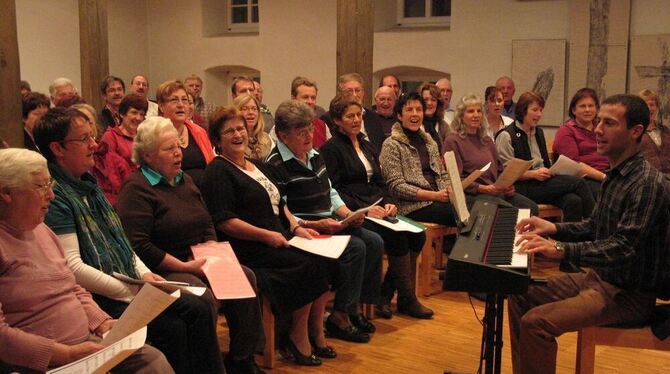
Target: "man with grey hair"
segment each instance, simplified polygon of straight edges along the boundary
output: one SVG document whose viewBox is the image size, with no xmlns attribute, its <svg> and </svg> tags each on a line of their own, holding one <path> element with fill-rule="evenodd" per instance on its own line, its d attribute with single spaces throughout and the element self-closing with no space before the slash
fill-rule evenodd
<svg viewBox="0 0 670 374">
<path fill-rule="evenodd" d="M 148 80 L 145 76 L 141 75 L 136 75 L 131 78 L 130 89 L 131 93 L 136 94 L 146 100 L 148 104 L 148 108 L 145 117 L 150 117 L 158 115 L 158 105 L 156 102 L 149 100 L 148 95 L 149 85 Z"/>
<path fill-rule="evenodd" d="M 515 91 L 515 85 L 513 81 L 510 77 L 506 76 L 502 76 L 496 80 L 496 88 L 502 92 L 504 101 L 504 106 L 501 114 L 511 118 L 516 119 L 515 112 L 515 108 L 516 104 L 513 100 L 514 95 Z"/>
<path fill-rule="evenodd" d="M 444 110 L 444 119 L 446 123 L 450 126 L 454 118 L 455 113 L 454 109 L 450 107 L 450 101 L 453 94 L 453 90 L 452 85 L 450 79 L 445 77 L 438 80 L 435 84 L 440 90 L 440 98 L 443 104 Z"/>
<path fill-rule="evenodd" d="M 183 83 L 186 89 L 187 93 L 193 97 L 193 102 L 195 111 L 202 117 L 206 125 L 210 115 L 214 113 L 219 107 L 213 104 L 205 102 L 202 96 L 203 81 L 198 75 L 192 74 L 185 78 Z"/>
<path fill-rule="evenodd" d="M 381 126 L 384 134 L 384 138 L 390 137 L 392 125 L 398 121 L 394 113 L 394 107 L 397 100 L 397 97 L 393 88 L 389 86 L 381 86 L 376 91 L 374 99 L 376 104 L 375 108 L 375 112 L 380 119 Z"/>
<path fill-rule="evenodd" d="M 69 78 L 61 77 L 56 79 L 50 84 L 49 89 L 50 97 L 53 107 L 62 106 L 63 102 L 69 100 L 78 95 L 77 89 L 74 86 L 73 82 Z"/>
</svg>

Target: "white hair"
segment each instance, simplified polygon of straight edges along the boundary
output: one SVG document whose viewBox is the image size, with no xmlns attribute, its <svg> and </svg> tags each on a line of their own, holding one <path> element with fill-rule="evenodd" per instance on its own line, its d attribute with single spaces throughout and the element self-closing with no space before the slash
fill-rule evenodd
<svg viewBox="0 0 670 374">
<path fill-rule="evenodd" d="M 138 127 L 136 135 L 133 142 L 132 161 L 138 165 L 145 165 L 143 155 L 153 152 L 158 148 L 158 140 L 160 136 L 167 132 L 173 132 L 176 134 L 177 132 L 171 120 L 167 118 L 158 116 L 147 117 Z"/>
<path fill-rule="evenodd" d="M 477 133 L 481 140 L 488 136 L 488 130 L 489 126 L 488 121 L 484 112 L 484 100 L 479 96 L 472 93 L 468 93 L 460 99 L 456 106 L 456 110 L 454 118 L 451 125 L 452 130 L 464 139 L 466 136 L 466 127 L 463 121 L 463 116 L 467 107 L 473 105 L 479 105 L 482 109 L 482 116 L 479 129 L 478 129 Z"/>
<path fill-rule="evenodd" d="M 74 91 L 77 92 L 76 88 L 75 88 L 73 83 L 70 79 L 63 77 L 61 77 L 56 79 L 50 84 L 49 89 L 50 95 L 53 97 L 56 92 L 57 89 L 61 87 L 68 86 L 68 85 L 73 87 Z"/>
<path fill-rule="evenodd" d="M 47 165 L 47 161 L 40 153 L 22 148 L 8 148 L 0 150 L 0 188 L 20 188 L 31 182 L 31 177 L 39 173 L 48 169 Z"/>
</svg>

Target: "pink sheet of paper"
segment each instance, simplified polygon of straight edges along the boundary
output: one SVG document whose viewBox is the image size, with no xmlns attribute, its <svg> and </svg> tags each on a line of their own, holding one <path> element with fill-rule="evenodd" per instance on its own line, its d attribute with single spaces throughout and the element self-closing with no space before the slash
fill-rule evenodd
<svg viewBox="0 0 670 374">
<path fill-rule="evenodd" d="M 203 266 L 203 270 L 210 284 L 210 286 L 216 298 L 220 300 L 249 298 L 256 297 L 255 293 L 243 271 L 229 243 L 227 242 L 206 242 L 191 247 L 195 259 L 206 258 L 206 262 Z"/>
</svg>

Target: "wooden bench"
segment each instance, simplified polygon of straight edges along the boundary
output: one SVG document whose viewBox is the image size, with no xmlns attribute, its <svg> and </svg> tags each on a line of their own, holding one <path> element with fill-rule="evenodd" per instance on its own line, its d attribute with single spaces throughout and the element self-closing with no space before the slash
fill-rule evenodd
<svg viewBox="0 0 670 374">
<path fill-rule="evenodd" d="M 432 223 L 419 222 L 425 226 L 426 242 L 422 248 L 416 282 L 417 286 L 417 296 L 429 296 L 437 293 L 442 290 L 441 282 L 439 282 L 438 277 L 439 269 L 442 269 L 443 253 L 443 238 L 448 235 L 457 234 L 457 227 L 450 227 Z M 433 282 L 434 277 L 437 281 Z"/>
<path fill-rule="evenodd" d="M 590 374 L 594 372 L 595 350 L 596 345 L 600 345 L 631 348 L 670 351 L 670 338 L 662 341 L 654 336 L 649 326 L 638 328 L 600 327 L 589 327 L 578 331 L 575 374 Z"/>
<path fill-rule="evenodd" d="M 538 217 L 543 219 L 552 218 L 559 222 L 563 220 L 563 213 L 561 209 L 553 205 L 547 204 L 538 204 L 539 210 Z"/>
</svg>

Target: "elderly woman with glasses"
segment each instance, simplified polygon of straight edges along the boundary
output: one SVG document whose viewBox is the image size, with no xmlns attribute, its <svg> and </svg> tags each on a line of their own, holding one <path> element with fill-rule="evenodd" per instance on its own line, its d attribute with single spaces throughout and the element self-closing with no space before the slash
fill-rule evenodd
<svg viewBox="0 0 670 374">
<path fill-rule="evenodd" d="M 120 193 L 116 207 L 131 245 L 142 261 L 151 269 L 167 279 L 202 286 L 207 285 L 202 268 L 204 260 L 193 260 L 190 246 L 217 239 L 214 228 L 199 191 L 188 174 L 181 171 L 182 151 L 178 143 L 177 132 L 169 119 L 161 117 L 150 117 L 139 126 L 133 147 L 133 160 L 141 168 L 129 177 Z M 228 321 L 238 321 L 238 323 L 229 323 L 231 339 L 230 348 L 225 363 L 229 372 L 238 372 L 237 368 L 246 368 L 256 369 L 253 355 L 260 333 L 260 308 L 256 299 L 242 299 L 222 301 L 222 309 Z M 212 345 L 212 354 L 218 354 L 218 345 L 215 334 L 211 339 L 193 337 L 195 346 L 191 349 L 206 350 L 205 344 Z M 218 304 L 209 290 L 204 295 L 212 306 Z M 254 276 L 250 269 L 244 268 L 251 283 L 255 284 Z"/>
<path fill-rule="evenodd" d="M 340 275 L 336 261 L 304 252 L 289 246 L 288 239 L 293 236 L 311 238 L 317 232 L 299 226 L 282 198 L 283 190 L 277 185 L 273 168 L 260 161 L 247 158 L 248 126 L 242 114 L 234 107 L 224 107 L 216 112 L 210 121 L 209 134 L 219 154 L 206 169 L 202 191 L 220 239 L 228 239 L 241 263 L 255 270 L 260 289 L 269 300 L 274 312 L 291 317 L 292 324 L 288 336 L 283 338 L 281 343 L 299 365 L 315 366 L 322 364 L 318 357 L 333 358 L 337 355 L 332 348 L 327 346 L 323 329 L 323 316 L 327 299 L 327 292 Z"/>
<path fill-rule="evenodd" d="M 59 239 L 43 222 L 45 215 L 54 196 L 53 185 L 45 158 L 36 152 L 23 149 L 12 148 L 0 150 L 0 372 L 45 372 L 49 367 L 64 365 L 104 348 L 92 338 L 92 333 L 99 336 L 111 329 L 115 321 L 96 304 L 89 293 L 75 281 L 75 277 L 67 266 Z M 114 368 L 120 372 L 173 373 L 163 354 L 153 348 L 145 346 L 134 354 Z"/>
<path fill-rule="evenodd" d="M 246 155 L 249 159 L 264 160 L 274 147 L 274 143 L 268 134 L 264 130 L 264 120 L 261 114 L 258 100 L 253 96 L 247 93 L 238 96 L 234 99 L 233 104 L 241 112 L 244 117 L 249 140 Z"/>
<path fill-rule="evenodd" d="M 116 319 L 120 316 L 138 291 L 137 287 L 120 281 L 112 276 L 114 271 L 135 279 L 154 280 L 165 280 L 160 276 L 151 272 L 135 254 L 123 230 L 120 219 L 89 172 L 94 164 L 93 154 L 97 145 L 87 118 L 80 112 L 74 109 L 55 108 L 47 112 L 34 130 L 36 142 L 49 162 L 49 171 L 58 184 L 54 190 L 55 198 L 48 210 L 45 221 L 60 239 L 68 266 L 72 271 L 78 283 L 92 293 L 94 298 L 104 311 Z M 215 318 L 211 305 L 206 299 L 185 293 L 148 325 L 148 339 L 165 354 L 169 362 L 178 373 L 223 373 L 222 360 L 217 346 Z"/>
<path fill-rule="evenodd" d="M 188 119 L 190 102 L 185 87 L 182 82 L 173 80 L 162 83 L 157 89 L 156 96 L 161 116 L 171 120 L 178 134 L 178 142 L 183 154 L 182 165 L 182 170 L 191 176 L 197 187 L 200 186 L 205 167 L 214 157 L 212 145 L 205 130 Z"/>
</svg>

